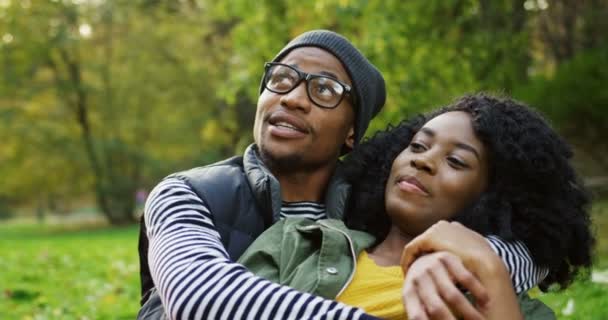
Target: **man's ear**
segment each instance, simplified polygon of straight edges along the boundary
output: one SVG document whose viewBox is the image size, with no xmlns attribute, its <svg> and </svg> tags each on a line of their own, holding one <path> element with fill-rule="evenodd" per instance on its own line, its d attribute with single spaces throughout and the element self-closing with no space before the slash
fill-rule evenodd
<svg viewBox="0 0 608 320">
<path fill-rule="evenodd" d="M 352 125 L 349 130 L 345 141 L 345 145 L 350 149 L 352 150 L 354 146 L 355 140 L 355 134 L 354 125 Z"/>
</svg>

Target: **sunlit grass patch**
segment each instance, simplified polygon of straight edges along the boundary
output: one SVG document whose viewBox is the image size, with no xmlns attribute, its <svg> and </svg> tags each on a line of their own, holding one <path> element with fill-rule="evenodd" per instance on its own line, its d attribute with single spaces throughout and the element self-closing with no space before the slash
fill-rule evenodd
<svg viewBox="0 0 608 320">
<path fill-rule="evenodd" d="M 570 287 L 563 291 L 541 294 L 537 291 L 532 293 L 535 294 L 550 307 L 554 310 L 559 319 L 608 319 L 608 284 L 606 281 L 608 277 L 608 201 L 604 200 L 596 203 L 593 209 L 593 227 L 597 242 L 595 250 L 595 257 L 593 270 L 582 274 L 579 280 L 573 283 Z"/>
<path fill-rule="evenodd" d="M 543 294 L 537 296 L 550 307 L 551 307 L 559 319 L 608 319 L 608 284 L 596 283 L 589 280 L 579 280 L 571 285 L 568 289 L 560 292 L 554 292 Z"/>
<path fill-rule="evenodd" d="M 137 248 L 137 227 L 96 229 L 90 229 L 71 231 L 58 227 L 27 225 L 5 226 L 0 227 L 0 294 L 0 319 L 134 319 L 138 309 L 139 294 Z"/>
</svg>

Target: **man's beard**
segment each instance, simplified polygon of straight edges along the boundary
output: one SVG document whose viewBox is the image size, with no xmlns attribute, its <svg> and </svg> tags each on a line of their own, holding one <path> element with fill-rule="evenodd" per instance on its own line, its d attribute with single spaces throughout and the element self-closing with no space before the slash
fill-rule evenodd
<svg viewBox="0 0 608 320">
<path fill-rule="evenodd" d="M 276 157 L 262 148 L 260 148 L 259 152 L 262 160 L 268 169 L 275 173 L 292 173 L 300 171 L 313 171 L 321 167 L 321 165 L 316 163 L 312 163 L 306 162 L 302 154 L 298 153 L 280 157 Z"/>
</svg>

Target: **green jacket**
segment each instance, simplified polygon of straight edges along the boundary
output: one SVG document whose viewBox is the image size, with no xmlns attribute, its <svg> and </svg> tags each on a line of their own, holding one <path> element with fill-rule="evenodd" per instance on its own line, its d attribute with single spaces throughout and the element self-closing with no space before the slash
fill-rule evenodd
<svg viewBox="0 0 608 320">
<path fill-rule="evenodd" d="M 327 219 L 315 222 L 311 220 L 302 218 L 286 218 L 276 223 L 259 237 L 254 242 L 238 260 L 257 275 L 274 282 L 330 299 L 335 299 L 350 283 L 356 270 L 356 260 L 361 251 L 372 246 L 375 241 L 373 236 L 364 232 L 348 229 L 341 220 Z M 542 320 L 551 320 L 556 319 L 552 310 L 538 300 L 530 298 L 525 292 L 517 296 L 525 319 Z"/>
</svg>

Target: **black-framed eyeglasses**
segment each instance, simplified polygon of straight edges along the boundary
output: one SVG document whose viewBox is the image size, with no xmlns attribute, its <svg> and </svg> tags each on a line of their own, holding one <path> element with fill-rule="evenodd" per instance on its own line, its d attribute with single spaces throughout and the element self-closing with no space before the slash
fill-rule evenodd
<svg viewBox="0 0 608 320">
<path fill-rule="evenodd" d="M 316 105 L 322 108 L 332 109 L 338 106 L 346 94 L 350 94 L 352 90 L 350 86 L 332 77 L 326 75 L 307 73 L 300 70 L 292 66 L 280 63 L 269 62 L 265 64 L 265 72 L 263 82 L 265 88 L 274 93 L 285 94 L 290 92 L 300 84 L 304 79 L 306 82 L 306 89 L 309 99 Z"/>
</svg>

